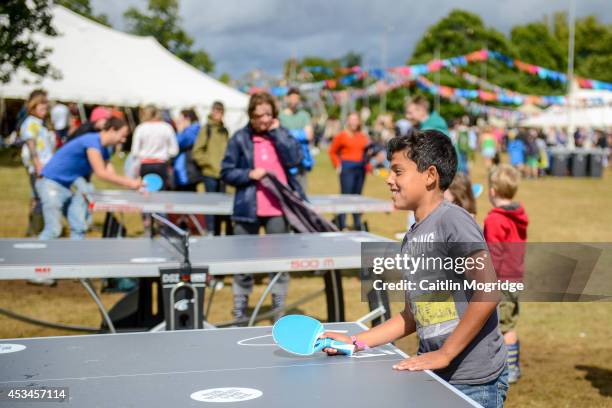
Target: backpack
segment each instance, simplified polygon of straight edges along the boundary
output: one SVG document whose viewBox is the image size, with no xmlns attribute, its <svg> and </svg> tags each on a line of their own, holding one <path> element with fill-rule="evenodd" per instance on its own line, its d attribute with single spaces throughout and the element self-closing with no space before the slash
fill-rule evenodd
<svg viewBox="0 0 612 408">
<path fill-rule="evenodd" d="M 180 151 L 185 153 L 185 162 L 188 184 L 196 184 L 202 181 L 202 171 L 200 167 L 193 159 L 192 154 L 193 144 L 184 148 L 184 149 Z M 208 123 L 206 126 L 206 137 L 205 148 L 207 148 L 210 139 L 211 133 L 210 125 Z"/>
</svg>

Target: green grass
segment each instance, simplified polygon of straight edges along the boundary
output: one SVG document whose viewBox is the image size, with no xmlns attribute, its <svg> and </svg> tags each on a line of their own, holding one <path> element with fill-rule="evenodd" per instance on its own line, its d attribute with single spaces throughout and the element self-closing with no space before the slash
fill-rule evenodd
<svg viewBox="0 0 612 408">
<path fill-rule="evenodd" d="M 612 407 L 612 303 L 522 303 L 518 329 L 522 346 L 523 379 L 510 389 L 507 407 Z M 529 240 L 541 242 L 577 241 L 582 242 L 612 242 L 612 171 L 608 170 L 602 179 L 549 178 L 522 181 L 517 199 L 523 202 L 530 217 Z M 94 305 L 76 282 L 63 280 L 56 288 L 41 288 L 28 285 L 21 281 L 0 281 L 0 306 L 47 319 L 73 324 L 96 326 L 101 322 Z M 19 237 L 25 234 L 30 193 L 26 173 L 10 152 L 4 151 L 0 153 L 0 237 Z M 337 178 L 325 155 L 318 155 L 317 165 L 309 179 L 310 193 L 337 193 L 339 189 Z M 406 214 L 401 211 L 390 214 L 369 214 L 365 216 L 372 232 L 389 237 L 405 230 Z M 37 327 L 0 317 L 0 338 L 62 335 L 71 333 Z M 347 275 L 343 281 L 345 289 L 348 320 L 353 320 L 367 312 L 367 305 L 360 301 L 360 284 L 357 278 Z M 224 321 L 230 319 L 231 289 L 227 286 L 216 295 L 211 321 Z M 305 276 L 292 278 L 289 301 L 322 287 L 321 279 Z M 369 175 L 365 188 L 365 195 L 383 198 L 389 197 L 383 178 Z M 324 302 L 316 301 L 303 306 L 301 311 L 319 317 L 325 316 Z M 137 235 L 142 229 L 139 215 L 128 215 L 126 219 L 130 235 Z M 490 205 L 485 196 L 479 198 L 477 219 L 481 223 Z M 485 172 L 481 162 L 474 164 L 473 176 L 474 182 L 485 183 Z M 408 353 L 414 353 L 416 343 L 413 335 L 397 343 Z M 121 296 L 104 294 L 101 298 L 110 307 Z M 92 236 L 98 235 L 103 216 L 97 213 Z M 263 290 L 263 285 L 256 285 L 251 304 Z M 402 305 L 394 304 L 393 308 L 396 313 Z M 97 182 L 98 187 L 111 187 Z"/>
</svg>

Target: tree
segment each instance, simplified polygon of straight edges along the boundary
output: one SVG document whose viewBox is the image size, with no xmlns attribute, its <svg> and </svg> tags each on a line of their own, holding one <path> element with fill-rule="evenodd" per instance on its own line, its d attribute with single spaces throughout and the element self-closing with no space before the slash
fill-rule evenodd
<svg viewBox="0 0 612 408">
<path fill-rule="evenodd" d="M 52 50 L 42 47 L 34 38 L 34 33 L 40 33 L 50 36 L 58 35 L 52 25 L 52 14 L 47 0 L 33 0 L 29 1 L 11 0 L 0 2 L 0 82 L 8 82 L 17 68 L 24 68 L 35 74 L 43 76 L 50 74 L 55 77 L 59 77 L 59 72 L 53 68 L 46 58 Z"/>
<path fill-rule="evenodd" d="M 112 27 L 108 19 L 107 15 L 103 14 L 94 14 L 93 9 L 91 5 L 89 0 L 55 0 L 55 3 L 65 7 L 89 19 L 97 22 L 108 27 Z"/>
<path fill-rule="evenodd" d="M 568 39 L 569 33 L 567 14 L 563 12 L 557 12 L 550 18 L 545 18 L 543 23 L 532 23 L 522 26 L 515 26 L 512 31 L 512 41 L 516 46 L 522 60 L 548 68 L 564 72 L 567 70 Z M 580 76 L 608 82 L 612 82 L 612 73 L 609 68 L 612 63 L 612 25 L 603 24 L 594 16 L 587 16 L 576 21 L 575 42 L 575 73 Z M 545 27 L 547 32 L 543 32 Z"/>
<path fill-rule="evenodd" d="M 585 77 L 608 82 L 612 82 L 612 72 L 609 67 L 612 66 L 612 25 L 607 25 L 600 23 L 594 15 L 577 20 L 575 38 L 576 42 L 575 55 L 575 60 L 576 74 Z"/>
<path fill-rule="evenodd" d="M 219 76 L 218 80 L 223 83 L 226 84 L 230 84 L 230 83 L 232 80 L 230 74 L 226 72 L 224 72 Z"/>
<path fill-rule="evenodd" d="M 506 37 L 499 31 L 485 26 L 482 20 L 478 15 L 462 10 L 452 10 L 449 14 L 434 25 L 430 27 L 418 42 L 412 56 L 409 60 L 409 64 L 423 63 L 434 59 L 436 50 L 440 51 L 441 58 L 463 55 L 480 49 L 487 48 L 511 55 L 511 47 Z"/>
<path fill-rule="evenodd" d="M 533 64 L 541 64 L 540 56 L 544 56 L 547 63 L 563 67 L 564 61 L 562 49 L 554 35 L 549 34 L 545 24 L 539 23 L 513 27 L 511 41 L 495 28 L 486 27 L 479 16 L 462 10 L 453 10 L 450 14 L 429 28 L 416 46 L 413 54 L 408 62 L 412 64 L 428 62 L 435 59 L 437 49 L 441 58 L 445 58 L 462 55 L 484 48 L 500 52 L 512 58 L 517 58 Z M 489 60 L 461 67 L 466 71 L 501 87 L 525 94 L 552 95 L 565 93 L 566 87 L 560 82 L 542 79 L 510 67 L 499 61 Z M 470 84 L 447 70 L 443 70 L 438 73 L 427 75 L 433 82 L 439 77 L 441 85 L 471 89 L 478 89 L 477 85 Z M 463 113 L 463 107 L 441 99 L 441 114 L 449 119 Z"/>
<path fill-rule="evenodd" d="M 538 65 L 554 70 L 561 71 L 565 70 L 567 66 L 567 52 L 555 37 L 549 30 L 545 22 L 535 22 L 522 25 L 518 25 L 512 28 L 511 33 L 511 41 L 517 51 L 519 59 L 528 62 L 537 62 Z"/>
<path fill-rule="evenodd" d="M 343 56 L 340 60 L 341 63 L 343 67 L 348 67 L 361 66 L 362 62 L 362 55 L 358 53 L 351 51 L 348 52 L 348 53 Z"/>
<path fill-rule="evenodd" d="M 134 7 L 130 7 L 124 14 L 130 32 L 134 34 L 145 36 L 152 36 L 164 47 L 178 57 L 195 67 L 205 72 L 210 72 L 214 71 L 214 62 L 206 52 L 202 49 L 194 50 L 192 48 L 194 41 L 180 26 L 181 20 L 179 13 L 179 5 L 178 0 L 149 0 L 146 12 L 142 12 Z"/>
</svg>

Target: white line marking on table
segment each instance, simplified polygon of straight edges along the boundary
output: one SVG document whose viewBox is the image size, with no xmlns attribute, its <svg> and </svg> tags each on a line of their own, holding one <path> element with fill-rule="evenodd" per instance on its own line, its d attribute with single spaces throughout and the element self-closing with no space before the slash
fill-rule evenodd
<svg viewBox="0 0 612 408">
<path fill-rule="evenodd" d="M 0 354 L 5 354 L 17 352 L 21 351 L 26 349 L 26 346 L 20 344 L 0 343 Z"/>
<path fill-rule="evenodd" d="M 247 342 L 258 339 L 268 337 L 272 337 L 272 335 L 271 334 L 267 334 L 265 335 L 252 337 L 238 341 L 237 344 L 241 346 L 250 346 L 254 347 L 265 346 L 276 346 L 276 344 L 274 343 L 265 343 L 245 344 Z"/>
<path fill-rule="evenodd" d="M 0 384 L 8 384 L 30 382 L 44 382 L 59 381 L 82 380 L 89 380 L 110 379 L 149 376 L 178 375 L 185 374 L 198 374 L 212 372 L 227 372 L 248 370 L 271 369 L 281 368 L 302 367 L 322 366 L 333 365 L 342 365 L 355 364 L 346 357 L 347 362 L 337 362 L 315 363 L 297 364 L 277 365 L 253 367 L 227 368 L 200 370 L 178 371 L 128 374 L 120 374 L 96 376 L 75 377 L 36 379 L 32 378 L 25 380 L 18 380 L 0 381 Z M 394 359 L 386 359 L 363 361 L 359 364 L 382 362 L 390 362 L 403 360 L 400 358 Z"/>
</svg>

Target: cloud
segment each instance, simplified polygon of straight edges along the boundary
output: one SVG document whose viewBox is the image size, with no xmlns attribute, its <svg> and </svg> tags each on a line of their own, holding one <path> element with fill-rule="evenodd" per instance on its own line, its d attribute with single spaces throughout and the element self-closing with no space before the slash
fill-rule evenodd
<svg viewBox="0 0 612 408">
<path fill-rule="evenodd" d="M 181 0 L 181 13 L 184 27 L 196 40 L 196 46 L 204 48 L 216 62 L 216 73 L 228 72 L 235 78 L 257 67 L 275 75 L 281 72 L 283 63 L 288 57 L 312 55 L 327 57 L 339 57 L 351 50 L 362 54 L 366 65 L 381 66 L 383 34 L 388 29 L 388 66 L 404 64 L 417 42 L 426 29 L 455 8 L 459 8 L 478 13 L 487 24 L 507 34 L 513 25 L 540 19 L 546 14 L 567 9 L 570 0 L 430 0 L 426 1 L 406 0 L 283 0 Z M 95 12 L 107 14 L 114 26 L 120 29 L 126 28 L 121 14 L 130 6 L 146 8 L 147 0 L 92 0 Z M 612 8 L 607 0 L 576 0 L 578 17 L 595 13 L 601 21 L 612 23 Z"/>
</svg>

